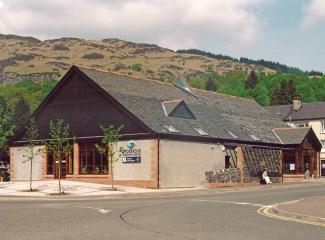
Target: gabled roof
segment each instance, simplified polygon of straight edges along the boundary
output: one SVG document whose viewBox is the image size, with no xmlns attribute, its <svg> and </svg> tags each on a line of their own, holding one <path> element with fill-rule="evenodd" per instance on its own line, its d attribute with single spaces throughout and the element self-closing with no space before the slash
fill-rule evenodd
<svg viewBox="0 0 325 240">
<path fill-rule="evenodd" d="M 255 142 L 248 134 L 253 134 L 264 142 L 278 144 L 280 142 L 271 128 L 287 126 L 284 122 L 271 114 L 257 103 L 255 101 L 238 97 L 202 90 L 192 88 L 191 91 L 194 95 L 188 93 L 172 84 L 128 76 L 110 72 L 106 72 L 80 67 L 77 68 L 88 78 L 93 81 L 105 91 L 114 98 L 139 119 L 147 126 L 157 133 L 169 133 L 163 125 L 171 125 L 180 131 L 179 135 L 190 136 L 196 137 L 201 135 L 193 128 L 200 128 L 209 134 L 209 138 L 213 138 L 234 140 L 227 132 L 231 131 L 239 138 L 235 140 Z M 162 106 L 162 102 L 175 99 L 182 99 L 195 116 L 195 119 L 166 116 Z"/>
<path fill-rule="evenodd" d="M 312 141 L 316 149 L 319 150 L 323 147 L 322 146 L 314 132 L 311 127 L 300 127 L 298 128 L 278 128 L 274 129 L 274 130 L 279 138 L 281 139 L 282 143 L 290 145 L 299 145 L 303 143 L 305 139 L 309 137 Z"/>
<path fill-rule="evenodd" d="M 173 100 L 169 101 L 163 101 L 163 110 L 164 110 L 166 114 L 164 115 L 171 117 L 179 117 L 195 119 L 195 115 L 193 113 L 183 100 Z"/>
<path fill-rule="evenodd" d="M 273 114 L 274 114 L 280 117 L 285 121 L 291 121 L 289 120 L 295 121 L 304 120 L 325 119 L 325 102 L 318 102 L 316 103 L 303 103 L 301 108 L 297 111 L 293 111 L 292 109 L 292 105 L 280 105 L 270 106 L 266 107 L 267 110 Z"/>
</svg>

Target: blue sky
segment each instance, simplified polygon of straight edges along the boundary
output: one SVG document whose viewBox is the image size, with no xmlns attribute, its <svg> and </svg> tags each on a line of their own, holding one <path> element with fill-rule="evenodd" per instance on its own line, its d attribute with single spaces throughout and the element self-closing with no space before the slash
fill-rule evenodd
<svg viewBox="0 0 325 240">
<path fill-rule="evenodd" d="M 78 37 L 88 39 L 119 38 L 125 40 L 137 42 L 154 43 L 174 50 L 188 48 L 194 48 L 237 57 L 244 57 L 277 61 L 290 66 L 294 66 L 307 70 L 316 70 L 325 71 L 325 0 L 80 0 L 76 1 L 56 0 L 41 1 L 37 0 L 0 0 L 0 33 L 33 36 L 43 40 L 62 37 Z"/>
</svg>

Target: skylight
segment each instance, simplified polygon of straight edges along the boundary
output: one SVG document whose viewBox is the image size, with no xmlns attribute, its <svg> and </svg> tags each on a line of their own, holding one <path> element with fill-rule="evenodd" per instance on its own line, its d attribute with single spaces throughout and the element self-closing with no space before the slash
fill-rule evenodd
<svg viewBox="0 0 325 240">
<path fill-rule="evenodd" d="M 173 125 L 164 125 L 164 126 L 169 132 L 174 133 L 179 133 L 179 129 L 178 131 Z"/>
<path fill-rule="evenodd" d="M 193 129 L 201 135 L 204 136 L 208 136 L 209 134 L 200 128 L 195 128 Z"/>
<path fill-rule="evenodd" d="M 236 139 L 239 137 L 233 133 L 234 132 L 228 131 L 226 132 L 232 137 Z"/>
<path fill-rule="evenodd" d="M 256 136 L 253 134 L 249 134 L 249 137 L 256 141 L 260 141 L 260 139 Z"/>
</svg>

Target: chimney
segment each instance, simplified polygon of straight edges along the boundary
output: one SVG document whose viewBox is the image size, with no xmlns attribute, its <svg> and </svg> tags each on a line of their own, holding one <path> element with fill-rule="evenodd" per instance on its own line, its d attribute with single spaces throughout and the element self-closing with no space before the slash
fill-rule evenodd
<svg viewBox="0 0 325 240">
<path fill-rule="evenodd" d="M 293 102 L 292 107 L 293 111 L 297 111 L 301 109 L 302 105 L 302 103 L 299 97 L 297 96 L 296 95 L 293 99 Z"/>
</svg>

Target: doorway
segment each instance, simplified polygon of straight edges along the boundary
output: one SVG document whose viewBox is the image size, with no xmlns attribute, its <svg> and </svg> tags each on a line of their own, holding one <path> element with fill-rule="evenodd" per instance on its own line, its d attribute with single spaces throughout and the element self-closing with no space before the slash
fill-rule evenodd
<svg viewBox="0 0 325 240">
<path fill-rule="evenodd" d="M 62 160 L 60 164 L 59 161 L 55 161 L 54 174 L 54 179 L 58 179 L 59 178 L 59 174 L 61 174 L 60 180 L 61 179 L 65 179 L 66 177 L 66 169 L 67 169 L 66 167 L 67 163 L 66 165 L 66 160 Z M 60 166 L 60 170 L 59 168 Z"/>
<path fill-rule="evenodd" d="M 321 176 L 325 177 L 325 160 L 321 160 Z"/>
</svg>

